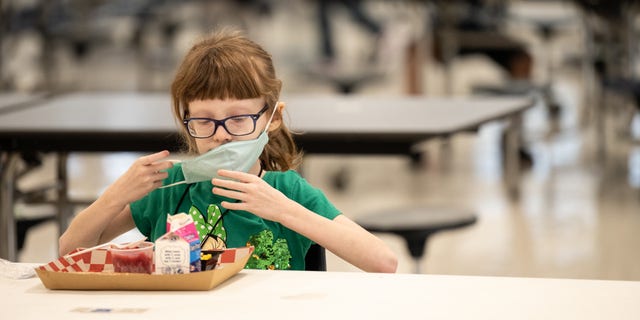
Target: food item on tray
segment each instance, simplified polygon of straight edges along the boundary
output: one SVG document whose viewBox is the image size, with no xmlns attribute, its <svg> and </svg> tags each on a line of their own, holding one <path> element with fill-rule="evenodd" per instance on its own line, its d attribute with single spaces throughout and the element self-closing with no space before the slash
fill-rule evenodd
<svg viewBox="0 0 640 320">
<path fill-rule="evenodd" d="M 153 271 L 153 253 L 154 243 L 150 242 L 144 242 L 133 248 L 122 248 L 112 247 L 108 249 L 111 254 L 113 267 L 115 272 L 128 273 L 146 273 L 151 274 Z"/>
<path fill-rule="evenodd" d="M 212 270 L 216 268 L 218 261 L 220 256 L 224 250 L 201 250 L 201 270 L 203 271 Z"/>
</svg>

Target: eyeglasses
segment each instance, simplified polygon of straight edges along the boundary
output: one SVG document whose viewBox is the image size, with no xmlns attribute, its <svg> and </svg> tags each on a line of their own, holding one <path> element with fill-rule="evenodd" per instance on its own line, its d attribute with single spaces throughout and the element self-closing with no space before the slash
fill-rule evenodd
<svg viewBox="0 0 640 320">
<path fill-rule="evenodd" d="M 268 105 L 266 104 L 258 113 L 232 116 L 221 120 L 219 120 L 208 118 L 195 118 L 185 119 L 183 122 L 187 128 L 189 135 L 195 138 L 208 138 L 214 135 L 219 127 L 223 127 L 231 136 L 243 136 L 251 134 L 255 131 L 257 121 L 264 112 L 268 109 Z"/>
</svg>

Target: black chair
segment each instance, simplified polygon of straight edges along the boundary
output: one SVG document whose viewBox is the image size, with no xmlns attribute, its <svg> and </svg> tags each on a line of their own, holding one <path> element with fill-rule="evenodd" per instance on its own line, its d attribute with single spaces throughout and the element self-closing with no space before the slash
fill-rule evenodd
<svg viewBox="0 0 640 320">
<path fill-rule="evenodd" d="M 310 271 L 327 271 L 326 262 L 326 257 L 325 248 L 317 244 L 313 244 L 309 249 L 305 257 L 305 270 Z"/>
<path fill-rule="evenodd" d="M 17 178 L 13 182 L 13 186 L 14 198 L 21 201 L 26 204 L 44 204 L 50 202 L 47 198 L 47 192 L 53 190 L 57 187 L 55 184 L 40 186 L 31 190 L 22 190 L 18 185 L 18 180 L 30 172 L 42 166 L 42 161 L 43 154 L 39 152 L 22 152 L 21 158 L 24 168 L 17 174 Z M 26 239 L 28 231 L 41 224 L 55 219 L 55 213 L 53 212 L 43 217 L 38 217 L 32 218 L 26 217 L 16 218 L 15 222 L 16 226 L 16 248 L 18 252 L 23 249 Z"/>
<path fill-rule="evenodd" d="M 477 219 L 476 215 L 472 212 L 467 210 L 442 207 L 417 206 L 415 207 L 399 208 L 386 210 L 367 215 L 355 221 L 370 232 L 375 232 L 392 233 L 401 236 L 406 242 L 407 247 L 411 255 L 415 262 L 415 272 L 420 274 L 421 268 L 420 263 L 424 255 L 426 245 L 430 236 L 441 231 L 456 229 L 468 226 L 474 224 Z"/>
</svg>

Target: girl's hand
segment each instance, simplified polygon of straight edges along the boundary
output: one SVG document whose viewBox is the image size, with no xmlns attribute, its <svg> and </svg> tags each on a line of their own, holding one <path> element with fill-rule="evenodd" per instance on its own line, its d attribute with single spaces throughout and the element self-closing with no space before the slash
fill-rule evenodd
<svg viewBox="0 0 640 320">
<path fill-rule="evenodd" d="M 170 152 L 165 150 L 160 152 L 138 158 L 129 168 L 126 172 L 117 179 L 105 192 L 103 196 L 112 201 L 121 201 L 123 206 L 140 199 L 152 191 L 163 185 L 162 182 L 169 174 L 163 170 L 173 167 L 173 163 L 169 161 L 161 161 L 169 156 Z"/>
<path fill-rule="evenodd" d="M 235 203 L 224 201 L 220 204 L 225 208 L 231 210 L 241 210 L 250 212 L 264 219 L 280 222 L 281 218 L 277 213 L 282 212 L 282 209 L 275 209 L 273 207 L 282 206 L 292 201 L 285 196 L 285 195 L 271 186 L 259 177 L 255 175 L 243 172 L 224 170 L 220 169 L 217 173 L 223 177 L 229 178 L 234 180 L 216 179 L 218 178 L 211 179 L 214 186 L 212 190 L 213 194 L 235 199 L 240 201 Z"/>
</svg>

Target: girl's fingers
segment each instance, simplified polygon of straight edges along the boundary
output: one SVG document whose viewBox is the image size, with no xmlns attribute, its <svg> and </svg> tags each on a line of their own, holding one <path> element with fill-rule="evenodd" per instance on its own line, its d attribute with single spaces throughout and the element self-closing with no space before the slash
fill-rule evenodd
<svg viewBox="0 0 640 320">
<path fill-rule="evenodd" d="M 170 153 L 166 150 L 165 150 L 139 158 L 140 162 L 145 165 L 150 165 L 157 161 L 162 159 L 168 157 Z"/>
<path fill-rule="evenodd" d="M 211 183 L 215 186 L 220 187 L 227 189 L 242 191 L 245 191 L 246 188 L 244 187 L 246 183 L 223 179 L 214 178 Z"/>
<path fill-rule="evenodd" d="M 256 176 L 251 174 L 238 171 L 234 171 L 222 169 L 221 169 L 217 172 L 220 176 L 229 178 L 243 182 L 248 182 L 252 181 L 252 179 L 258 177 Z"/>
<path fill-rule="evenodd" d="M 163 185 L 163 181 L 161 180 L 157 181 L 156 180 L 153 184 L 153 188 L 154 190 L 162 186 Z"/>
<path fill-rule="evenodd" d="M 154 181 L 159 181 L 161 182 L 168 177 L 168 173 L 166 172 L 156 172 L 153 176 Z"/>
<path fill-rule="evenodd" d="M 225 189 L 218 187 L 214 187 L 212 190 L 213 193 L 217 195 L 229 198 L 238 200 L 243 201 L 246 196 L 246 194 L 242 192 L 231 190 Z"/>
<path fill-rule="evenodd" d="M 173 167 L 173 163 L 169 161 L 162 161 L 152 164 L 148 165 L 152 170 L 157 172 L 160 171 L 166 170 Z"/>
<path fill-rule="evenodd" d="M 245 204 L 241 202 L 235 202 L 222 201 L 221 204 L 222 207 L 229 210 L 245 210 Z"/>
</svg>

